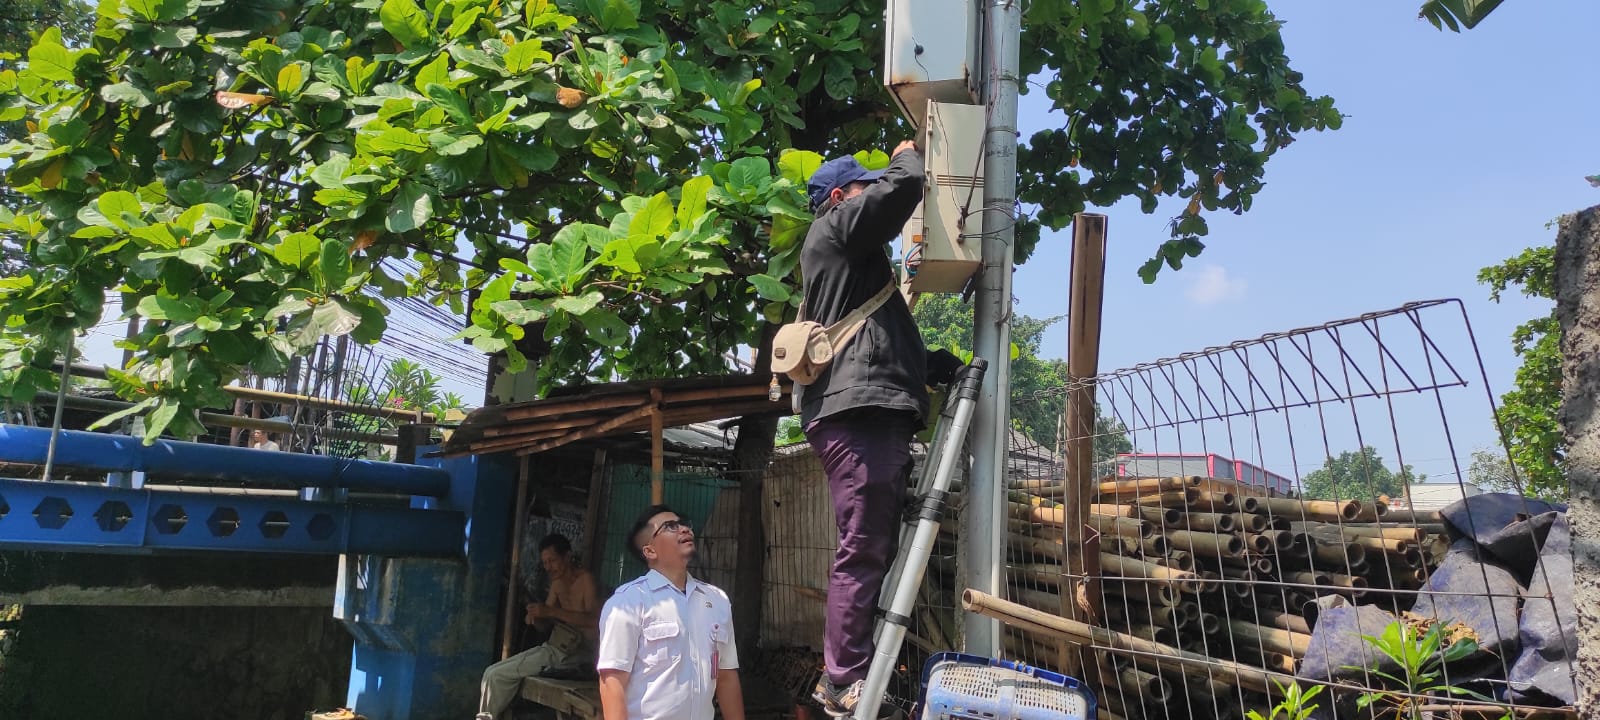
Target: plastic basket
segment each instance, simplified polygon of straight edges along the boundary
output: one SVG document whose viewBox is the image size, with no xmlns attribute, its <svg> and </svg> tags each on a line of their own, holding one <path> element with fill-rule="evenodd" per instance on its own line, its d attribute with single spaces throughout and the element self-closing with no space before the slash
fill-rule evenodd
<svg viewBox="0 0 1600 720">
<path fill-rule="evenodd" d="M 1095 720 L 1096 701 L 1092 693 L 1079 681 L 1061 674 L 1017 662 L 944 651 L 930 658 L 924 668 L 922 678 L 921 719 L 927 720 Z"/>
</svg>

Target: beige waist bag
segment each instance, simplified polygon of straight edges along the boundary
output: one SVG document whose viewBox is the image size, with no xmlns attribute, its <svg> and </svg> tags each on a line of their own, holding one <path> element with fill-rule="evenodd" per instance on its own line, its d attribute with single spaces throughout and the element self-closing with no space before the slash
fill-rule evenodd
<svg viewBox="0 0 1600 720">
<path fill-rule="evenodd" d="M 885 303 L 894 293 L 896 286 L 891 282 L 870 299 L 831 326 L 825 327 L 816 322 L 806 320 L 803 306 L 796 322 L 786 324 L 779 329 L 774 340 L 772 366 L 773 372 L 787 375 L 795 385 L 793 396 L 797 413 L 799 408 L 801 387 L 815 382 L 831 363 L 835 357 L 865 324 L 868 317 Z"/>
</svg>

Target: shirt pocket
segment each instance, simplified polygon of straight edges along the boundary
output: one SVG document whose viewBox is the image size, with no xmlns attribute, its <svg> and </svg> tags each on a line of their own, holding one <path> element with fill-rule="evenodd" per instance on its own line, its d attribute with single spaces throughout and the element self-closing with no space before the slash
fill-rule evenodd
<svg viewBox="0 0 1600 720">
<path fill-rule="evenodd" d="M 680 653 L 678 648 L 681 629 L 677 622 L 669 621 L 660 621 L 644 626 L 641 632 L 642 641 L 640 655 L 641 661 L 646 671 L 653 671 L 664 668 L 676 662 Z"/>
</svg>

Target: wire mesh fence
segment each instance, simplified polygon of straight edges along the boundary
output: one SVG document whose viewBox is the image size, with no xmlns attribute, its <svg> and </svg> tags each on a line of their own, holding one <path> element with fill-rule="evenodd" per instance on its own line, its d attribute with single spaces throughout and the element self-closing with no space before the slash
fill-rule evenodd
<svg viewBox="0 0 1600 720">
<path fill-rule="evenodd" d="M 1468 481 L 1465 443 L 1471 435 L 1497 438 L 1493 402 L 1465 313 L 1458 302 L 1437 300 L 1139 365 L 1023 400 L 1065 408 L 1070 395 L 1092 404 L 1065 411 L 1057 444 L 1013 461 L 1007 483 L 1009 549 L 1004 598 L 988 612 L 1006 620 L 1005 653 L 1032 664 L 1080 674 L 1096 688 L 1106 718 L 1271 716 L 1274 707 L 1311 708 L 1320 716 L 1421 718 L 1428 713 L 1479 716 L 1527 715 L 1572 704 L 1575 643 L 1565 506 L 1524 495 L 1514 476 L 1502 479 L 1510 492 L 1487 492 Z"/>
</svg>

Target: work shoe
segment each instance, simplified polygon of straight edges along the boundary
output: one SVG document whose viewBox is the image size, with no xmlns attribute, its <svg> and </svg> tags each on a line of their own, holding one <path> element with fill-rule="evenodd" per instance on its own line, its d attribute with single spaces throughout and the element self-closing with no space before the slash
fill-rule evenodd
<svg viewBox="0 0 1600 720">
<path fill-rule="evenodd" d="M 813 697 L 822 707 L 823 711 L 832 717 L 841 718 L 853 716 L 858 705 L 864 688 L 864 680 L 858 680 L 843 687 L 835 686 L 825 677 L 819 679 Z"/>
</svg>

